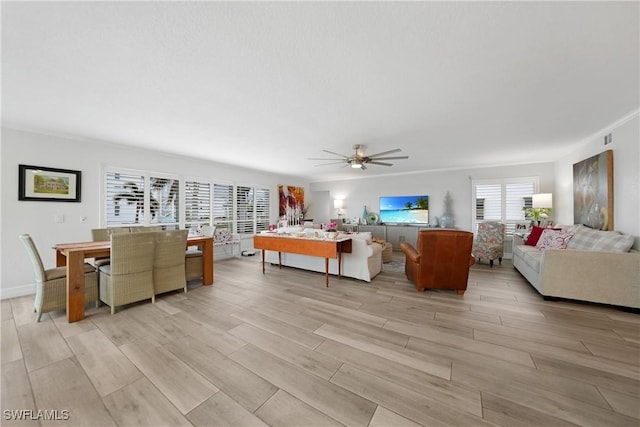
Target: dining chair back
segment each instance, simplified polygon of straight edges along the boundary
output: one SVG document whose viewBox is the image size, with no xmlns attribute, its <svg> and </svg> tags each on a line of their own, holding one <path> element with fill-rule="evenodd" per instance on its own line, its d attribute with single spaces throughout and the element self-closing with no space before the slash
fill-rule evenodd
<svg viewBox="0 0 640 427">
<path fill-rule="evenodd" d="M 112 234 L 121 233 L 129 233 L 129 227 L 113 227 L 111 228 L 100 228 L 91 230 L 92 234 L 92 241 L 96 242 L 103 241 L 109 241 Z M 103 257 L 101 258 L 95 258 L 93 263 L 96 268 L 106 265 L 110 264 L 110 257 Z"/>
<path fill-rule="evenodd" d="M 115 314 L 115 307 L 150 298 L 155 303 L 153 283 L 153 269 L 155 245 L 155 232 L 111 234 L 110 238 L 111 244 L 111 264 L 99 267 L 100 300 L 111 307 L 111 313 Z"/>
<path fill-rule="evenodd" d="M 155 233 L 156 245 L 154 259 L 153 277 L 154 289 L 154 295 L 178 289 L 183 289 L 187 292 L 185 265 L 185 249 L 187 240 L 188 230 L 174 230 L 159 232 Z"/>
<path fill-rule="evenodd" d="M 37 312 L 36 322 L 40 322 L 42 314 L 47 312 L 66 309 L 67 294 L 66 285 L 67 280 L 66 273 L 66 267 L 58 267 L 50 269 L 45 269 L 37 248 L 29 234 L 23 234 L 19 236 L 25 247 L 34 271 L 36 289 L 34 303 L 34 312 Z M 85 284 L 85 301 L 95 303 L 97 308 L 99 303 L 98 298 L 98 284 L 96 271 L 94 267 L 87 263 L 84 264 Z"/>
</svg>

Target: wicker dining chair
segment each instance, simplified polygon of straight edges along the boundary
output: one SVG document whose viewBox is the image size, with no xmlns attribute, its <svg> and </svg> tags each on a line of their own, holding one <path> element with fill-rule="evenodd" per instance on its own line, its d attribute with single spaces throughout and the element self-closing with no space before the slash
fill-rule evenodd
<svg viewBox="0 0 640 427">
<path fill-rule="evenodd" d="M 187 292 L 185 265 L 185 252 L 188 230 L 172 230 L 155 233 L 156 245 L 154 259 L 153 277 L 154 291 L 155 295 L 178 289 L 183 289 Z"/>
<path fill-rule="evenodd" d="M 196 251 L 187 250 L 185 256 L 186 256 L 185 263 L 186 279 L 189 281 L 202 278 L 203 272 L 203 267 L 202 269 L 203 261 L 202 259 L 203 253 L 200 249 Z M 205 237 L 213 237 L 215 232 L 215 226 L 211 226 L 203 225 L 200 229 L 199 234 Z"/>
<path fill-rule="evenodd" d="M 92 241 L 96 242 L 105 241 L 109 241 L 112 234 L 121 233 L 128 233 L 130 232 L 128 227 L 114 227 L 112 228 L 100 228 L 91 230 L 92 236 Z M 95 258 L 94 263 L 95 267 L 99 269 L 99 267 L 110 264 L 110 257 L 104 257 L 102 258 Z"/>
<path fill-rule="evenodd" d="M 153 284 L 153 269 L 156 232 L 141 232 L 137 233 L 115 234 L 110 235 L 111 245 L 111 264 L 99 267 L 99 278 L 100 300 L 111 307 L 111 314 L 115 314 L 115 307 L 147 299 L 155 300 Z"/>
<path fill-rule="evenodd" d="M 37 314 L 36 322 L 39 322 L 43 313 L 60 310 L 66 310 L 67 292 L 66 284 L 67 280 L 66 273 L 66 267 L 58 267 L 45 270 L 42 260 L 36 247 L 32 239 L 29 234 L 24 234 L 19 236 L 25 247 L 29 256 L 35 274 L 36 286 L 36 290 L 34 304 L 34 310 Z M 98 295 L 98 283 L 96 271 L 92 265 L 84 263 L 85 283 L 85 302 L 94 302 L 97 308 L 99 304 Z"/>
</svg>

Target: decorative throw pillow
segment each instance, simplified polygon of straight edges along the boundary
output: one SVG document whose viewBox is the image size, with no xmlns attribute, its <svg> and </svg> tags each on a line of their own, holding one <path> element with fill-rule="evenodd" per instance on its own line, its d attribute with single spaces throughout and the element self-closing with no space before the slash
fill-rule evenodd
<svg viewBox="0 0 640 427">
<path fill-rule="evenodd" d="M 575 235 L 562 230 L 545 229 L 540 237 L 537 244 L 536 243 L 536 248 L 540 250 L 549 249 L 566 249 L 568 241 Z"/>
<path fill-rule="evenodd" d="M 525 243 L 525 245 L 534 246 L 536 246 L 545 228 L 540 227 L 536 226 L 533 226 L 529 235 Z"/>
</svg>

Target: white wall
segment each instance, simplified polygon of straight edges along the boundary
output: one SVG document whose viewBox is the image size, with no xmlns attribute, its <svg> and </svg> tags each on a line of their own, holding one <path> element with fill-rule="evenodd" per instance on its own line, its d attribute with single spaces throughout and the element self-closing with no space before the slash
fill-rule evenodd
<svg viewBox="0 0 640 427">
<path fill-rule="evenodd" d="M 345 181 L 315 182 L 310 185 L 313 192 L 323 190 L 331 192 L 330 200 L 337 198 L 344 198 L 344 218 L 361 217 L 365 206 L 368 211 L 379 212 L 379 197 L 398 195 L 429 195 L 430 223 L 435 216 L 439 217 L 443 214 L 445 193 L 449 191 L 452 197 L 455 223 L 457 228 L 471 231 L 472 217 L 471 219 L 472 197 L 471 179 L 485 179 L 540 176 L 540 192 L 552 192 L 554 187 L 553 168 L 552 162 L 542 164 L 533 164 L 445 171 L 437 171 L 357 179 Z M 370 170 L 373 174 L 374 165 L 362 174 L 366 176 Z"/>
<path fill-rule="evenodd" d="M 614 228 L 622 233 L 636 236 L 634 248 L 640 250 L 640 118 L 637 111 L 589 138 L 576 150 L 569 155 L 557 160 L 554 166 L 554 173 L 556 177 L 554 195 L 554 215 L 558 223 L 565 224 L 573 223 L 573 164 L 609 149 L 613 150 L 614 192 Z M 612 133 L 612 143 L 604 147 L 604 135 Z M 556 206 L 556 197 L 559 202 Z"/>
<path fill-rule="evenodd" d="M 47 268 L 55 266 L 54 251 L 50 248 L 56 243 L 92 240 L 90 229 L 100 227 L 100 195 L 103 166 L 113 166 L 158 172 L 178 174 L 183 177 L 195 177 L 220 180 L 234 184 L 261 185 L 272 189 L 272 223 L 276 222 L 278 211 L 277 184 L 295 185 L 305 187 L 305 193 L 310 194 L 308 184 L 302 178 L 283 175 L 275 175 L 207 161 L 132 148 L 98 141 L 77 140 L 2 128 L 1 163 L 2 202 L 1 206 L 0 299 L 34 293 L 34 276 L 24 248 L 18 238 L 19 234 L 28 233 L 32 236 Z M 81 203 L 18 201 L 18 164 L 77 170 L 82 172 Z M 55 215 L 64 215 L 64 223 L 54 223 Z M 86 217 L 86 221 L 81 222 L 79 217 Z"/>
</svg>

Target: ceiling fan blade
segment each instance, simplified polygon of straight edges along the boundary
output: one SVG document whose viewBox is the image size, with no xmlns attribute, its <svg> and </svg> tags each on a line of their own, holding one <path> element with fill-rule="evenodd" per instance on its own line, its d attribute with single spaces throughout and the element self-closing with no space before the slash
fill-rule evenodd
<svg viewBox="0 0 640 427">
<path fill-rule="evenodd" d="M 344 158 L 348 158 L 350 157 L 342 154 L 337 153 L 327 150 L 321 150 L 327 153 L 339 156 Z"/>
<path fill-rule="evenodd" d="M 364 162 L 363 165 L 362 163 L 360 169 L 363 170 L 367 169 L 365 165 L 364 166 Z"/>
<path fill-rule="evenodd" d="M 372 160 L 390 160 L 403 159 L 407 159 L 410 157 L 408 156 L 393 156 L 391 157 L 378 157 L 372 158 L 374 157 L 368 157 Z"/>
<path fill-rule="evenodd" d="M 374 161 L 370 161 L 366 163 L 369 164 L 380 165 L 387 166 L 391 166 L 394 164 L 381 162 Z"/>
<path fill-rule="evenodd" d="M 383 155 L 399 152 L 402 150 L 400 149 L 394 149 L 392 150 L 391 150 L 374 154 L 366 156 L 367 157 L 372 158 L 377 157 Z"/>
<path fill-rule="evenodd" d="M 342 162 L 346 160 L 334 158 L 308 158 L 308 160 L 323 160 L 338 161 Z"/>
<path fill-rule="evenodd" d="M 338 161 L 334 162 L 326 163 L 314 165 L 315 166 L 323 166 L 336 164 L 340 164 L 344 163 L 348 165 L 348 163 L 346 163 L 343 161 Z"/>
</svg>

